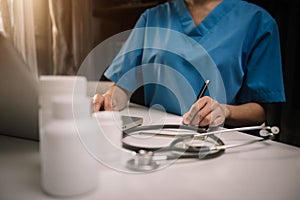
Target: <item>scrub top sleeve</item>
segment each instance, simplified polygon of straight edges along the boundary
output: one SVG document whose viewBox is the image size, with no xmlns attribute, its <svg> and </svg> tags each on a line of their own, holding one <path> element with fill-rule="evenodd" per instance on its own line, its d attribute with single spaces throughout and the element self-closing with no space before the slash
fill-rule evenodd
<svg viewBox="0 0 300 200">
<path fill-rule="evenodd" d="M 285 96 L 283 79 L 281 57 L 279 34 L 278 28 L 276 22 L 272 21 L 274 22 L 268 25 L 261 33 L 257 38 L 251 51 L 249 55 L 248 60 L 246 64 L 245 74 L 245 78 L 237 100 L 239 104 L 243 103 L 252 102 L 264 103 L 283 102 L 285 101 Z"/>
<path fill-rule="evenodd" d="M 108 79 L 114 82 L 119 86 L 124 89 L 128 91 L 133 92 L 141 86 L 143 81 L 142 80 L 141 63 L 143 50 L 144 36 L 144 29 L 146 22 L 146 11 L 140 17 L 135 25 L 134 29 L 132 29 L 129 36 L 117 55 L 113 60 L 111 64 L 107 69 L 104 74 Z"/>
</svg>

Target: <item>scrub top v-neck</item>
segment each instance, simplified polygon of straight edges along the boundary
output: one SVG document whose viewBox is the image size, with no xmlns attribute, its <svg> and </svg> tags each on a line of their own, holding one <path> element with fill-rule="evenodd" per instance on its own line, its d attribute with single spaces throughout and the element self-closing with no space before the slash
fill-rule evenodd
<svg viewBox="0 0 300 200">
<path fill-rule="evenodd" d="M 181 22 L 183 30 L 183 33 L 187 34 L 188 36 L 201 38 L 207 34 L 214 26 L 218 24 L 218 23 L 222 18 L 225 15 L 236 5 L 232 2 L 223 1 L 221 2 L 213 9 L 211 11 L 198 25 L 195 25 L 192 17 L 184 1 L 176 1 L 175 4 L 175 8 L 177 13 L 179 17 L 179 21 Z"/>
<path fill-rule="evenodd" d="M 195 101 L 200 90 L 206 79 L 210 79 L 211 83 L 205 95 L 209 95 L 221 103 L 236 105 L 248 102 L 259 102 L 264 103 L 285 101 L 281 64 L 279 35 L 277 25 L 273 18 L 263 9 L 250 3 L 239 0 L 224 0 L 211 11 L 200 24 L 196 26 L 183 0 L 175 0 L 147 10 L 140 17 L 126 42 L 105 73 L 106 77 L 115 82 L 121 87 L 129 91 L 134 91 L 144 84 L 145 102 L 146 106 L 157 106 L 169 112 L 181 115 L 185 113 Z"/>
</svg>

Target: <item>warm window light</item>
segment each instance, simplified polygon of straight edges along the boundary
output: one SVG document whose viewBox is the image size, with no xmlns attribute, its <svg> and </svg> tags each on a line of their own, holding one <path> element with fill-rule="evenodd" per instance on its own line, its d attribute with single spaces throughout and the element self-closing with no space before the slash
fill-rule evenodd
<svg viewBox="0 0 300 200">
<path fill-rule="evenodd" d="M 1 10 L 0 11 L 0 33 L 3 33 L 4 32 L 3 25 L 2 17 Z"/>
</svg>

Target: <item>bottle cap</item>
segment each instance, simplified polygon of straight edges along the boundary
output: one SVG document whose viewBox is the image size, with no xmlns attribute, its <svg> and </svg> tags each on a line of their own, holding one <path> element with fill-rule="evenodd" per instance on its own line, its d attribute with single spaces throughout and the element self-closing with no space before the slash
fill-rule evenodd
<svg viewBox="0 0 300 200">
<path fill-rule="evenodd" d="M 39 83 L 39 94 L 42 95 L 82 95 L 86 96 L 87 90 L 87 82 L 86 77 L 82 76 L 77 76 L 57 75 L 42 75 L 44 76 L 40 76 Z"/>
</svg>

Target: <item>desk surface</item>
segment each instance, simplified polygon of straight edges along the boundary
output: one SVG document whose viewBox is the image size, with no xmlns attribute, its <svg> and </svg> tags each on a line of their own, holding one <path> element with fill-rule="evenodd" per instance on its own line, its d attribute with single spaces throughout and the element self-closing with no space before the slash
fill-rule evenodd
<svg viewBox="0 0 300 200">
<path fill-rule="evenodd" d="M 84 196 L 80 196 L 72 199 L 122 199 L 126 200 L 141 199 L 173 199 L 203 199 L 207 200 L 220 199 L 241 199 L 245 200 L 249 199 L 276 200 L 300 200 L 300 149 L 292 146 L 272 141 L 228 150 L 222 155 L 216 158 L 205 160 L 187 160 L 183 162 L 178 161 L 164 169 L 150 173 L 140 174 L 131 174 L 113 170 L 104 166 L 99 163 L 99 182 L 98 189 Z M 54 198 L 43 193 L 40 186 L 40 172 L 39 143 L 34 141 L 5 136 L 0 136 L 0 199 L 14 200 L 15 199 L 37 199 L 41 200 Z M 128 110 L 122 111 L 130 114 L 144 117 L 146 124 L 160 123 L 165 122 L 180 122 L 180 117 L 164 113 L 154 110 L 146 110 L 142 108 L 133 106 Z M 253 139 L 253 136 L 237 132 L 233 132 L 219 136 L 227 143 L 238 142 Z"/>
</svg>

